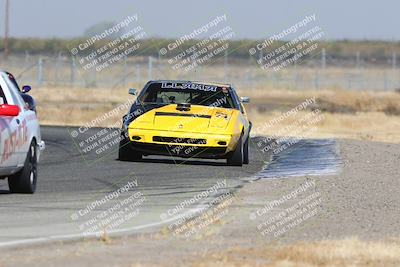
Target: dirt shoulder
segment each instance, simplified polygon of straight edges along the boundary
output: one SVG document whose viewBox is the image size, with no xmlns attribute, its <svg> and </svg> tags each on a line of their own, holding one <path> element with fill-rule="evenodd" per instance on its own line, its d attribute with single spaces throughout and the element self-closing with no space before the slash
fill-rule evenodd
<svg viewBox="0 0 400 267">
<path fill-rule="evenodd" d="M 278 179 L 263 179 L 247 184 L 239 190 L 233 201 L 219 209 L 224 215 L 188 238 L 181 235 L 176 236 L 170 231 L 165 229 L 155 234 L 79 242 L 57 243 L 29 247 L 2 249 L 1 266 L 28 266 L 33 264 L 43 266 L 150 266 L 158 265 L 169 266 L 245 266 L 328 266 L 332 265 L 371 266 L 400 266 L 400 196 L 398 192 L 400 185 L 400 144 L 395 144 L 348 140 L 338 140 L 343 164 L 342 173 L 332 176 L 295 177 Z"/>
</svg>

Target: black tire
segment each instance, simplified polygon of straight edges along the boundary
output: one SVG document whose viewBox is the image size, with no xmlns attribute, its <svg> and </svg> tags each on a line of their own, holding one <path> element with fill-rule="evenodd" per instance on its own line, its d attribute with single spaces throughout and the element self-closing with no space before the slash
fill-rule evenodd
<svg viewBox="0 0 400 267">
<path fill-rule="evenodd" d="M 243 162 L 243 150 L 244 146 L 242 141 L 243 137 L 243 135 L 242 134 L 238 141 L 235 149 L 229 156 L 227 159 L 227 165 L 232 166 L 242 166 Z"/>
<path fill-rule="evenodd" d="M 32 194 L 36 191 L 37 173 L 37 149 L 36 142 L 33 140 L 30 145 L 24 165 L 24 167 L 20 171 L 15 174 L 8 177 L 8 181 L 9 187 L 11 193 L 25 193 Z"/>
<path fill-rule="evenodd" d="M 244 144 L 243 153 L 244 153 L 243 158 L 243 164 L 249 164 L 249 137 L 250 139 L 249 135 L 246 139 L 246 140 Z"/>
<path fill-rule="evenodd" d="M 119 143 L 119 148 L 118 159 L 121 161 L 137 161 L 142 159 L 142 154 L 138 152 L 132 150 L 129 145 L 129 140 L 126 139 L 122 134 L 120 144 Z"/>
</svg>

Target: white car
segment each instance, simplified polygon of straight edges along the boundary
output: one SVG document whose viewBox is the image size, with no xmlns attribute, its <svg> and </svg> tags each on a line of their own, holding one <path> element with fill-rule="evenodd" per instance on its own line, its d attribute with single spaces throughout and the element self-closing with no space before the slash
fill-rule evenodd
<svg viewBox="0 0 400 267">
<path fill-rule="evenodd" d="M 10 73 L 0 70 L 0 179 L 8 178 L 10 192 L 15 193 L 34 193 L 36 188 L 37 174 L 37 164 L 39 160 L 40 151 L 44 149 L 44 143 L 41 139 L 40 129 L 35 110 L 29 103 L 24 101 L 25 97 L 24 94 L 30 90 L 30 86 L 25 86 L 20 90 L 14 78 Z"/>
</svg>

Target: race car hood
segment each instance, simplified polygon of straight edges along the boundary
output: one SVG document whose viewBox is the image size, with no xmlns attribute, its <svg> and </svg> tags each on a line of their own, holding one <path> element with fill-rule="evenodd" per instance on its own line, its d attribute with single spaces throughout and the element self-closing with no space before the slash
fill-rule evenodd
<svg viewBox="0 0 400 267">
<path fill-rule="evenodd" d="M 147 129 L 169 131 L 176 131 L 200 133 L 214 132 L 225 129 L 228 125 L 235 110 L 223 108 L 194 105 L 190 105 L 188 109 L 182 110 L 178 104 L 170 104 L 161 107 L 150 109 L 136 118 L 129 124 L 128 128 Z"/>
</svg>

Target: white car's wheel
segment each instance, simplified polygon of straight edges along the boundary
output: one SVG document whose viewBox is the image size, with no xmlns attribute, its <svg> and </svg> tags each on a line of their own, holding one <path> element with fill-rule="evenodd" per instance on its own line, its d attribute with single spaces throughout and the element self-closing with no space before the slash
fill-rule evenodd
<svg viewBox="0 0 400 267">
<path fill-rule="evenodd" d="M 37 149 L 35 141 L 32 141 L 25 161 L 24 166 L 20 171 L 15 174 L 8 177 L 8 181 L 9 187 L 11 193 L 29 193 L 31 194 L 35 192 L 37 179 Z"/>
</svg>

